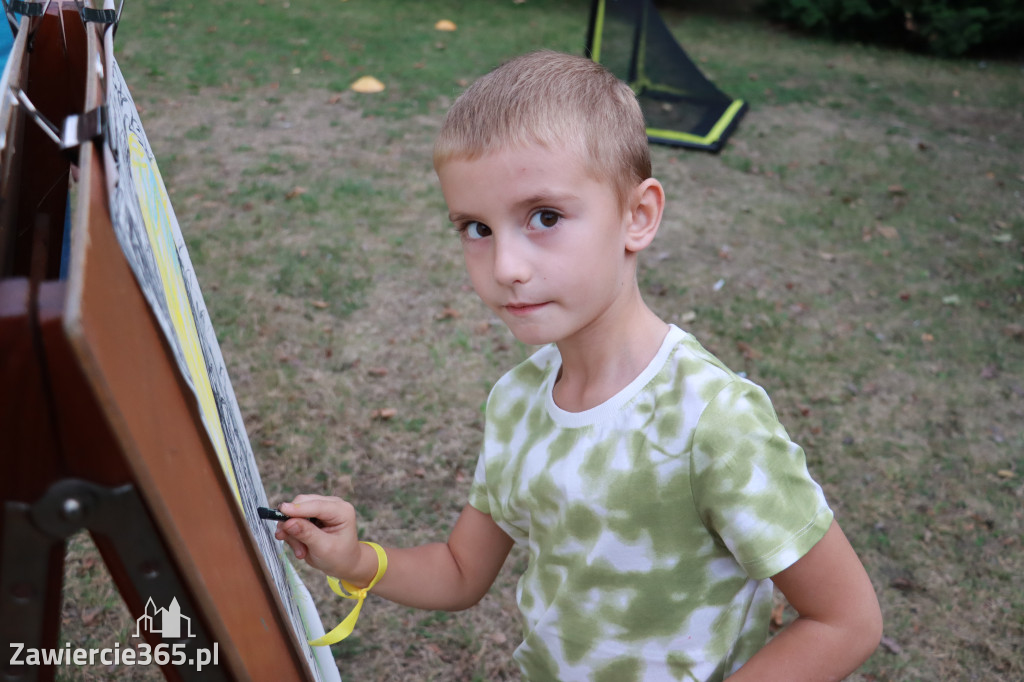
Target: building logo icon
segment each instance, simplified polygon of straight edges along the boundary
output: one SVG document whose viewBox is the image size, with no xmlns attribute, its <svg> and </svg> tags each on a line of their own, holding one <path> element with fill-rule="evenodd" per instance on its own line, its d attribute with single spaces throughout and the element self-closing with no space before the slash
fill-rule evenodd
<svg viewBox="0 0 1024 682">
<path fill-rule="evenodd" d="M 160 635 L 165 639 L 178 639 L 184 637 L 191 638 L 195 636 L 191 629 L 191 619 L 181 614 L 181 610 L 176 598 L 173 598 L 168 608 L 156 608 L 152 598 L 148 598 L 143 615 L 138 618 L 135 631 L 132 637 L 141 637 L 146 632 Z"/>
</svg>

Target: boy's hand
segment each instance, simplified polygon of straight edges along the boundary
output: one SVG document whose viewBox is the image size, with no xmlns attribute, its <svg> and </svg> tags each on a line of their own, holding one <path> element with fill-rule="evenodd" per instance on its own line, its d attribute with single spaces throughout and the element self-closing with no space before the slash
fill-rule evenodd
<svg viewBox="0 0 1024 682">
<path fill-rule="evenodd" d="M 291 547 L 297 558 L 302 559 L 315 568 L 327 574 L 355 584 L 366 584 L 373 578 L 375 567 L 364 580 L 360 570 L 361 546 L 358 539 L 355 509 L 351 503 L 339 498 L 314 495 L 298 495 L 292 502 L 280 504 L 280 511 L 293 518 L 279 523 L 274 537 L 285 542 Z M 323 527 L 319 528 L 305 519 L 316 517 L 322 522 Z M 375 554 L 372 563 L 377 563 Z"/>
</svg>

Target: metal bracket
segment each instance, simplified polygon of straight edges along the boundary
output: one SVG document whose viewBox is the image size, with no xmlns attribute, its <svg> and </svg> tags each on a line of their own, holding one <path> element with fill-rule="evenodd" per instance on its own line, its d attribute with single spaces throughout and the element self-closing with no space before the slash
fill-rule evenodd
<svg viewBox="0 0 1024 682">
<path fill-rule="evenodd" d="M 190 629 L 177 638 L 164 637 L 161 643 L 184 646 L 186 660 L 191 663 L 200 649 L 210 651 L 213 646 L 191 598 L 186 590 L 135 487 L 130 484 L 110 489 L 81 479 L 66 479 L 55 482 L 35 504 L 9 501 L 5 503 L 0 532 L 0 640 L 22 643 L 26 648 L 40 649 L 55 643 L 42 642 L 46 618 L 59 618 L 61 614 L 46 614 L 44 598 L 53 552 L 63 551 L 65 539 L 83 528 L 109 542 L 138 597 L 168 608 L 175 599 L 183 617 L 188 619 Z M 226 669 L 206 668 L 199 673 L 192 664 L 181 664 L 174 667 L 181 680 L 228 680 Z M 0 667 L 0 680 L 28 681 L 43 676 L 44 668 L 35 666 Z M 139 620 L 151 615 L 148 610 Z"/>
<path fill-rule="evenodd" d="M 107 118 L 106 106 L 102 105 L 85 113 L 66 117 L 60 129 L 36 108 L 23 90 L 11 88 L 11 93 L 15 102 L 24 108 L 26 113 L 72 162 L 77 161 L 77 151 L 83 142 L 99 140 L 105 138 Z"/>
<path fill-rule="evenodd" d="M 62 151 L 66 154 L 73 154 L 84 142 L 100 140 L 104 137 L 106 131 L 107 111 L 105 105 L 79 115 L 68 116 L 64 121 L 60 145 Z"/>
</svg>

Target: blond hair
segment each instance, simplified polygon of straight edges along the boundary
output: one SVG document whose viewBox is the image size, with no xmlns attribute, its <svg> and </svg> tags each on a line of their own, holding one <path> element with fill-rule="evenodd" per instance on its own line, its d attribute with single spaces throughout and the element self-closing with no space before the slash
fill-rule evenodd
<svg viewBox="0 0 1024 682">
<path fill-rule="evenodd" d="M 547 148 L 562 146 L 577 154 L 586 171 L 596 179 L 611 182 L 620 201 L 624 203 L 630 191 L 651 176 L 651 163 L 643 114 L 631 89 L 602 66 L 589 59 L 546 50 L 527 54 L 509 61 L 477 80 L 455 102 L 445 118 L 435 144 L 433 157 L 435 169 L 452 160 L 474 160 L 491 152 L 537 144 Z"/>
</svg>

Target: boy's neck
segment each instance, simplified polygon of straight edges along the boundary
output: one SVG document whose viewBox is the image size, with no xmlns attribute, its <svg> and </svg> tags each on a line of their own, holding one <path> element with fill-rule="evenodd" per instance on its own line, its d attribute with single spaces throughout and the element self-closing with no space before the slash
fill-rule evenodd
<svg viewBox="0 0 1024 682">
<path fill-rule="evenodd" d="M 603 320 L 571 338 L 557 343 L 561 357 L 561 367 L 553 391 L 553 397 L 559 408 L 570 412 L 580 412 L 597 406 L 611 398 L 628 385 L 648 366 L 659 350 L 669 328 L 640 298 L 638 291 L 636 301 L 627 314 Z"/>
</svg>

